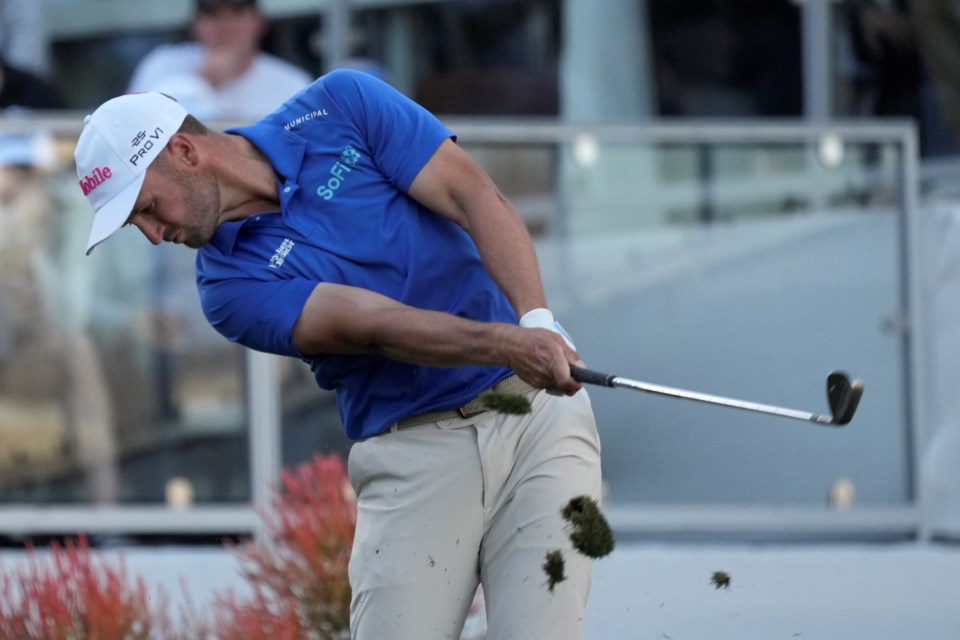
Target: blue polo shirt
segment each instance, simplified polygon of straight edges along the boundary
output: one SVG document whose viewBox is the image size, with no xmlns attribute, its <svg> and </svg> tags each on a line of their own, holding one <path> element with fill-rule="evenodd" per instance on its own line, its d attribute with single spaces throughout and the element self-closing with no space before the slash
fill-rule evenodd
<svg viewBox="0 0 960 640">
<path fill-rule="evenodd" d="M 388 429 L 394 422 L 412 414 L 459 407 L 511 372 L 507 368 L 472 366 L 437 368 L 395 361 L 378 355 L 302 355 L 293 344 L 290 332 L 308 297 L 320 281 L 369 289 L 414 307 L 441 311 L 480 321 L 517 322 L 514 310 L 484 268 L 472 239 L 461 227 L 420 205 L 406 194 L 411 182 L 443 141 L 454 135 L 428 112 L 380 80 L 358 71 L 339 70 L 323 76 L 272 114 L 252 126 L 227 131 L 247 138 L 265 154 L 277 172 L 281 211 L 268 211 L 220 226 L 211 241 L 198 251 L 196 266 L 201 305 L 210 324 L 230 340 L 257 350 L 300 358 L 309 363 L 320 387 L 335 390 L 341 418 L 349 438 L 363 439 Z"/>
</svg>

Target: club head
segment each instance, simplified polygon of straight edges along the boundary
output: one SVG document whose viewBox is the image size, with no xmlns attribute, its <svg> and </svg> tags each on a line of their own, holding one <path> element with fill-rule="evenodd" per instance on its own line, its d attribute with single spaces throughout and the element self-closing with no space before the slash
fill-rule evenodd
<svg viewBox="0 0 960 640">
<path fill-rule="evenodd" d="M 827 398 L 832 414 L 832 423 L 836 425 L 845 425 L 851 421 L 855 413 L 862 395 L 864 386 L 861 380 L 851 380 L 847 374 L 835 370 L 827 376 Z"/>
</svg>

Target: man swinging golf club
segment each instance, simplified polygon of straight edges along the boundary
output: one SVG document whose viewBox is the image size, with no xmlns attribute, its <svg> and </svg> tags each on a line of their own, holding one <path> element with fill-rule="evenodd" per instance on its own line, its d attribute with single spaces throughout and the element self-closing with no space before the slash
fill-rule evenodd
<svg viewBox="0 0 960 640">
<path fill-rule="evenodd" d="M 198 249 L 196 271 L 202 308 L 209 322 L 224 336 L 250 348 L 301 359 L 309 363 L 321 388 L 335 389 L 343 425 L 353 440 L 348 469 L 358 497 L 358 526 L 350 565 L 352 638 L 390 640 L 458 637 L 478 582 L 484 585 L 490 638 L 580 639 L 590 579 L 590 560 L 572 551 L 560 510 L 572 497 L 600 495 L 600 446 L 589 398 L 569 370 L 581 360 L 547 308 L 532 242 L 516 212 L 438 119 L 381 81 L 363 73 L 341 70 L 322 77 L 255 125 L 221 132 L 209 130 L 169 97 L 153 93 L 126 95 L 106 102 L 88 118 L 75 150 L 80 183 L 95 212 L 88 252 L 126 223 L 137 227 L 152 243 L 174 242 Z M 507 415 L 486 410 L 476 399 L 488 389 L 528 395 L 533 407 L 528 415 Z M 548 590 L 541 568 L 546 553 L 559 549 L 564 553 L 566 579 Z"/>
</svg>

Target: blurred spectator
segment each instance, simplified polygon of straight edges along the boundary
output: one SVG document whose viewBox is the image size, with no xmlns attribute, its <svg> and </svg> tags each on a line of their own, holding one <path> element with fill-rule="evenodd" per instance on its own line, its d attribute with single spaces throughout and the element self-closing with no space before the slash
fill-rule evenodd
<svg viewBox="0 0 960 640">
<path fill-rule="evenodd" d="M 559 111 L 559 86 L 556 65 L 539 58 L 531 38 L 537 14 L 535 3 L 512 0 L 452 0 L 430 8 L 434 41 L 424 48 L 424 55 L 429 57 L 433 70 L 420 79 L 414 92 L 415 99 L 426 108 L 436 113 L 464 115 L 557 115 Z"/>
<path fill-rule="evenodd" d="M 3 275 L 0 284 L 0 407 L 8 440 L 0 450 L 0 470 L 21 472 L 50 464 L 52 470 L 65 461 L 81 473 L 86 483 L 60 499 L 85 499 L 98 504 L 116 503 L 119 493 L 113 418 L 99 352 L 84 326 L 85 314 L 76 299 L 85 270 L 70 269 L 82 249 L 70 243 L 80 235 L 69 233 L 66 228 L 78 216 L 68 216 L 50 177 L 62 167 L 51 135 L 37 131 L 21 134 L 0 133 L 0 265 Z"/>
<path fill-rule="evenodd" d="M 60 109 L 64 107 L 64 103 L 58 92 L 50 83 L 30 72 L 10 65 L 0 57 L 0 109 L 16 108 L 33 109 Z"/>
<path fill-rule="evenodd" d="M 854 91 L 854 115 L 911 118 L 917 123 L 921 155 L 926 157 L 960 152 L 960 118 L 957 111 L 960 106 L 960 80 L 955 72 L 960 61 L 960 6 L 953 0 L 891 0 L 885 3 L 875 0 L 846 0 L 845 5 L 849 22 L 852 47 L 859 71 L 855 74 Z"/>
<path fill-rule="evenodd" d="M 284 98 L 309 85 L 313 78 L 299 67 L 262 51 L 260 47 L 268 25 L 255 0 L 195 0 L 191 31 L 195 41 L 158 46 L 142 60 L 135 70 L 128 87 L 128 92 L 159 91 L 176 98 L 186 109 L 200 118 L 251 122 L 263 117 L 280 105 Z M 147 304 L 152 308 L 148 324 L 157 335 L 168 335 L 171 327 L 177 327 L 181 333 L 189 323 L 188 316 L 180 316 L 163 301 L 173 299 L 190 299 L 194 294 L 193 278 L 175 278 L 171 276 L 182 257 L 174 250 L 163 248 L 149 264 L 150 272 L 130 276 L 142 278 L 151 297 Z M 172 360 L 175 349 L 163 339 L 157 339 L 151 357 L 154 376 L 152 391 L 159 421 L 172 424 L 181 419 L 181 412 L 173 397 Z"/>
<path fill-rule="evenodd" d="M 261 49 L 269 25 L 256 0 L 195 0 L 190 29 L 193 41 L 158 46 L 139 62 L 126 89 L 130 92 L 159 91 L 172 96 L 198 117 L 214 120 L 252 122 L 272 112 L 284 99 L 312 83 L 312 76 L 299 67 Z M 136 394 L 138 407 L 148 406 L 142 421 L 166 433 L 167 442 L 175 442 L 177 432 L 186 432 L 196 418 L 197 408 L 206 412 L 202 420 L 210 420 L 210 407 L 229 408 L 229 399 L 204 397 L 205 390 L 194 388 L 185 395 L 183 377 L 188 368 L 209 373 L 207 380 L 232 382 L 233 362 L 224 363 L 222 357 L 240 352 L 225 352 L 195 305 L 184 305 L 184 301 L 196 301 L 192 253 L 171 246 L 161 247 L 149 260 L 138 260 L 138 269 L 128 269 L 129 260 L 119 259 L 117 264 L 124 264 L 122 277 L 114 280 L 118 289 L 137 292 L 139 317 L 131 321 L 136 330 L 144 385 Z M 174 472 L 182 462 L 182 452 L 170 446 L 156 451 L 153 460 L 161 475 Z M 306 366 L 302 385 L 316 386 Z M 283 363 L 285 380 L 292 366 L 300 363 Z M 204 362 L 189 360 L 198 353 L 205 354 Z M 222 458 L 222 444 L 210 454 Z M 217 468 L 218 461 L 210 460 L 209 468 Z M 215 347 L 209 344 L 210 337 L 216 338 Z M 199 495 L 198 499 L 209 499 L 210 495 Z M 130 301 L 127 295 L 118 297 Z"/>
<path fill-rule="evenodd" d="M 654 2 L 649 5 L 658 110 L 660 116 L 723 117 L 736 116 L 798 116 L 802 113 L 801 14 L 797 3 L 784 0 L 743 0 L 718 2 L 711 0 L 686 0 L 682 3 Z"/>
<path fill-rule="evenodd" d="M 922 88 L 922 96 L 926 98 L 922 115 L 933 130 L 923 141 L 931 154 L 960 153 L 960 68 L 960 3 L 953 0 L 910 0 L 910 15 L 920 54 L 929 81 Z"/>
<path fill-rule="evenodd" d="M 128 88 L 130 92 L 159 91 L 175 97 L 189 111 L 202 119 L 229 119 L 253 121 L 267 114 L 279 105 L 285 97 L 291 95 L 311 82 L 311 77 L 305 70 L 260 50 L 260 44 L 267 28 L 267 21 L 258 8 L 256 0 L 196 0 L 191 30 L 195 41 L 158 47 L 144 58 L 135 70 Z"/>
<path fill-rule="evenodd" d="M 83 326 L 82 305 L 75 303 L 83 270 L 65 268 L 76 248 L 69 245 L 63 206 L 49 178 L 60 168 L 53 137 L 36 129 L 28 133 L 0 133 L 0 266 L 4 275 L 0 282 L 0 395 L 6 430 L 18 436 L 0 450 L 0 468 L 21 472 L 24 465 L 58 464 L 63 454 L 85 479 L 85 487 L 78 487 L 74 496 L 61 496 L 65 501 L 80 496 L 96 504 L 116 503 L 119 493 L 112 414 L 99 352 Z M 54 110 L 66 107 L 59 91 L 35 72 L 11 63 L 0 55 L 0 112 L 18 110 Z M 22 18 L 24 4 L 0 0 L 4 28 L 28 29 L 28 25 L 9 18 L 12 10 Z M 4 44 L 11 45 L 12 39 L 5 36 Z"/>
<path fill-rule="evenodd" d="M 845 5 L 849 18 L 851 40 L 854 54 L 862 68 L 856 88 L 858 105 L 857 110 L 861 115 L 884 116 L 905 116 L 919 118 L 920 101 L 917 89 L 921 81 L 921 68 L 916 39 L 910 21 L 905 2 L 897 0 L 886 5 L 870 0 L 848 0 Z"/>
</svg>

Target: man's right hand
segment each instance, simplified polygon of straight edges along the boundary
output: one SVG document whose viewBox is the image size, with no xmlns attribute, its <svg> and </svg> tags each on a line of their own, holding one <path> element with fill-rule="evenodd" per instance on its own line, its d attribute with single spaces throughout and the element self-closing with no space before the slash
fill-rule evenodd
<svg viewBox="0 0 960 640">
<path fill-rule="evenodd" d="M 545 389 L 549 392 L 560 395 L 574 395 L 582 388 L 582 384 L 573 379 L 570 374 L 570 364 L 585 366 L 576 351 L 572 349 L 563 335 L 549 329 L 521 327 L 524 343 L 519 356 L 509 365 L 519 377 L 532 386 Z"/>
</svg>

